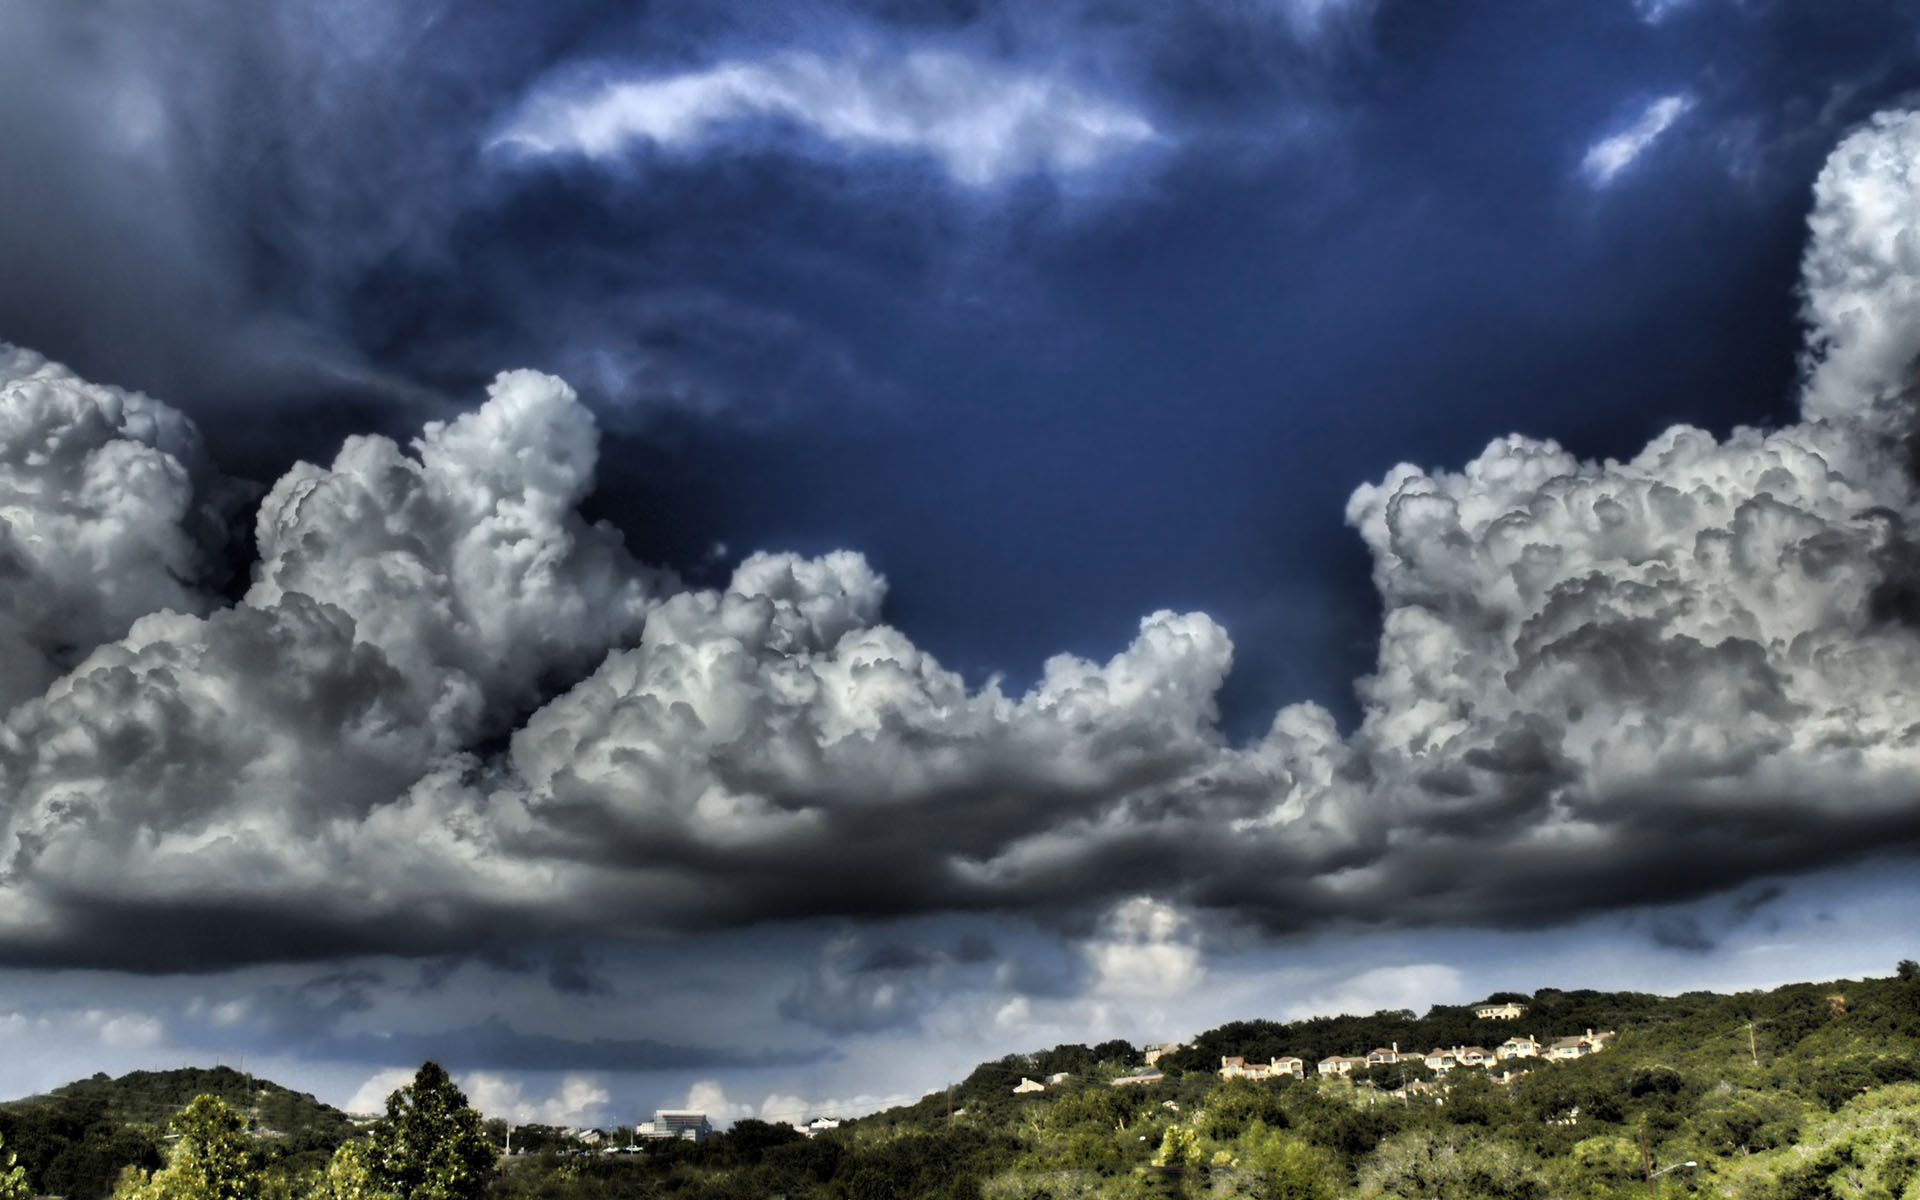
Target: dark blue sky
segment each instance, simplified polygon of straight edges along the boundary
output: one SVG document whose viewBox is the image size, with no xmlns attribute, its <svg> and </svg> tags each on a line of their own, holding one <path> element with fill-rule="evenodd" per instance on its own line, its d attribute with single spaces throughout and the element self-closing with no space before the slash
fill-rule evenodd
<svg viewBox="0 0 1920 1200">
<path fill-rule="evenodd" d="M 1396 4 L 1314 33 L 1234 30 L 1223 16 L 1157 17 L 1092 26 L 1130 95 L 1174 133 L 1175 146 L 1090 184 L 1040 176 L 977 192 L 954 188 L 928 159 L 793 148 L 805 132 L 746 129 L 698 156 L 654 155 L 590 169 L 473 165 L 460 210 L 419 253 L 393 255 L 354 278 L 343 303 L 352 342 L 382 367 L 456 396 L 508 364 L 556 368 L 598 401 L 616 435 L 594 509 L 618 522 L 644 556 L 694 565 L 711 546 L 864 549 L 894 583 L 889 615 L 953 666 L 1027 680 L 1048 652 L 1110 653 L 1154 607 L 1205 608 L 1235 632 L 1241 663 L 1228 698 L 1238 727 L 1302 696 L 1347 708 L 1347 683 L 1370 666 L 1376 615 L 1361 548 L 1340 522 L 1346 494 L 1398 461 L 1457 464 L 1506 431 L 1558 438 L 1581 455 L 1630 454 L 1667 423 L 1777 423 L 1790 413 L 1797 329 L 1793 288 L 1810 180 L 1837 133 L 1920 80 L 1911 14 L 1892 4 L 1852 6 L 1844 23 L 1803 6 L 1697 2 L 1649 23 L 1629 4 Z M 578 7 L 547 56 L 658 70 L 763 38 L 825 39 L 852 22 L 878 36 L 999 36 L 1035 58 L 1057 13 L 1024 16 L 989 5 L 886 5 L 881 15 L 828 14 L 771 33 L 740 12 Z M 1693 96 L 1686 118 L 1610 186 L 1596 190 L 1578 169 L 1588 145 L 1630 122 L 1653 96 Z M 640 355 L 693 401 L 665 400 L 632 366 Z"/>
<path fill-rule="evenodd" d="M 1903 688 L 1920 668 L 1909 623 L 1920 505 L 1897 453 L 1917 326 L 1909 245 L 1920 222 L 1920 81 L 1920 9 L 1890 0 L 805 0 L 259 0 L 21 0 L 0 13 L 0 337 L 185 411 L 223 468 L 270 486 L 259 545 L 216 536 L 249 516 L 165 409 L 140 407 L 1 348 L 0 553 L 0 796 L 0 976 L 21 1000 L 0 1035 L 41 1087 L 93 1063 L 163 1065 L 239 1046 L 376 1101 L 401 1056 L 448 1053 L 495 1110 L 550 1121 L 684 1097 L 736 1115 L 875 1104 L 1026 1044 L 1170 1036 L 1230 1017 L 1418 1006 L 1516 985 L 1757 986 L 1801 970 L 1856 971 L 1911 932 L 1915 760 Z M 600 422 L 598 488 L 583 507 L 697 587 L 681 591 L 594 539 L 571 508 L 595 438 L 565 390 L 513 367 L 568 379 Z M 1592 470 L 1513 441 L 1473 480 L 1449 476 L 1514 432 L 1648 465 Z M 1367 544 L 1345 521 L 1349 498 L 1405 461 L 1430 469 L 1366 497 Z M 1673 425 L 1786 427 L 1774 439 L 1658 440 Z M 915 647 L 978 684 L 1001 673 L 1013 699 L 954 686 Z M 720 1076 L 768 1095 L 756 1108 L 700 1092 Z M 1821 376 L 1802 388 L 1808 296 Z M 868 562 L 892 584 L 878 631 Z"/>
<path fill-rule="evenodd" d="M 1347 493 L 1399 461 L 1456 465 L 1505 431 L 1556 437 L 1582 455 L 1629 454 L 1666 423 L 1777 423 L 1790 412 L 1798 337 L 1793 289 L 1810 180 L 1838 133 L 1920 81 L 1912 10 L 1894 3 L 1850 4 L 1843 22 L 1821 6 L 1700 0 L 1676 5 L 1509 3 L 1181 6 L 882 3 L 840 5 L 609 4 L 410 7 L 364 29 L 244 31 L 238 83 L 261 93 L 220 111 L 204 174 L 190 181 L 196 222 L 219 230 L 214 286 L 228 304 L 303 332 L 301 354 L 232 365 L 249 324 L 210 320 L 157 346 L 113 330 L 148 314 L 46 300 L 90 285 L 24 272 L 0 298 L 0 336 L 40 347 L 91 375 L 157 389 L 203 419 L 222 461 L 268 480 L 293 456 L 327 457 L 344 431 L 411 428 L 435 395 L 460 408 L 497 369 L 530 364 L 569 376 L 614 433 L 593 510 L 617 522 L 643 557 L 696 569 L 712 548 L 863 549 L 893 582 L 889 617 L 970 678 L 1001 670 L 1022 684 L 1053 651 L 1109 654 L 1153 608 L 1205 609 L 1234 631 L 1240 664 L 1226 697 L 1240 733 L 1286 700 L 1315 696 L 1350 717 L 1349 681 L 1370 667 L 1377 613 L 1362 551 L 1340 520 Z M 693 152 L 634 150 L 619 161 L 506 163 L 483 146 L 528 93 L 555 80 L 693 69 L 741 55 L 852 42 L 989 48 L 1010 64 L 1058 70 L 1149 116 L 1164 141 L 1116 164 L 960 188 L 925 154 L 849 152 L 779 120 L 728 124 Z M 1666 94 L 1690 98 L 1683 119 L 1607 187 L 1579 170 L 1586 149 Z M 171 307 L 165 263 L 154 304 Z"/>
</svg>

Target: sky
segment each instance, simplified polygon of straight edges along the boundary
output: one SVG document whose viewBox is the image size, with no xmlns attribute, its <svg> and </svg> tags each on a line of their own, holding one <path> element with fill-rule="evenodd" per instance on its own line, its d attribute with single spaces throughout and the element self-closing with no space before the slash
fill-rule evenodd
<svg viewBox="0 0 1920 1200">
<path fill-rule="evenodd" d="M 0 1092 L 18 1096 L 98 1071 L 229 1062 L 363 1111 L 431 1056 L 492 1115 L 562 1123 L 632 1122 L 665 1104 L 781 1120 L 862 1112 L 946 1086 L 981 1060 L 1067 1041 L 1173 1039 L 1231 1019 L 1430 1006 L 1555 985 L 1674 991 L 1877 974 L 1914 955 L 1920 825 L 1920 556 L 1914 364 L 1920 357 L 1920 13 L 1892 1 L 1021 0 L 542 0 L 18 0 L 0 14 L 0 854 Z"/>
</svg>

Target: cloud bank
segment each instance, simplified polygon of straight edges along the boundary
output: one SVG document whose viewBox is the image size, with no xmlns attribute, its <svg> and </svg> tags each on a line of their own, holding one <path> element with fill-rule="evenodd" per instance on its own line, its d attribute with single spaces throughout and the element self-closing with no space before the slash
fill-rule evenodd
<svg viewBox="0 0 1920 1200">
<path fill-rule="evenodd" d="M 1907 438 L 1919 118 L 1897 113 L 1849 136 L 1819 179 L 1806 258 L 1807 420 L 1779 431 L 1670 429 L 1628 461 L 1582 462 L 1553 443 L 1507 436 L 1457 472 L 1402 466 L 1354 493 L 1346 516 L 1370 551 L 1385 617 L 1359 728 L 1345 736 L 1318 705 L 1288 706 L 1259 739 L 1233 746 L 1219 732 L 1216 698 L 1234 658 L 1228 633 L 1205 614 L 1157 612 L 1106 662 L 1059 655 L 1025 693 L 966 682 L 881 619 L 886 582 L 858 553 L 751 555 L 725 586 L 693 591 L 631 559 L 616 532 L 577 515 L 597 465 L 594 420 L 562 382 L 529 372 L 503 374 L 474 413 L 428 426 L 408 450 L 383 437 L 351 438 L 329 467 L 296 466 L 261 505 L 252 588 L 225 608 L 191 585 L 208 547 L 192 428 L 158 402 L 88 386 L 20 351 L 4 363 L 5 560 L 40 600 L 6 609 L 8 653 L 27 667 L 0 732 L 0 960 L 161 970 L 361 952 L 444 953 L 541 933 L 638 937 L 822 915 L 877 916 L 960 909 L 1107 915 L 1087 970 L 1121 992 L 1136 975 L 1200 970 L 1181 914 L 1206 909 L 1272 930 L 1448 922 L 1524 925 L 1912 848 L 1920 819 L 1920 724 L 1904 689 L 1920 667 L 1920 595 Z M 914 1007 L 903 964 L 830 961 L 788 1001 L 800 1013 L 848 996 L 875 1027 Z"/>
</svg>

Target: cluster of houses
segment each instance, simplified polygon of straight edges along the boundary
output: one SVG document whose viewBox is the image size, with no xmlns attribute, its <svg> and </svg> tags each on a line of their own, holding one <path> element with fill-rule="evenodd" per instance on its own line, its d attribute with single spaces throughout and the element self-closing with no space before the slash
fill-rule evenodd
<svg viewBox="0 0 1920 1200">
<path fill-rule="evenodd" d="M 1542 1058 L 1551 1061 L 1575 1059 L 1603 1050 L 1615 1033 L 1589 1029 L 1582 1035 L 1558 1038 L 1543 1044 L 1528 1034 L 1510 1037 L 1491 1050 L 1478 1046 L 1439 1047 L 1425 1053 L 1399 1051 L 1397 1043 L 1356 1056 L 1333 1055 L 1314 1063 L 1315 1072 L 1322 1077 L 1351 1076 L 1356 1070 L 1418 1062 L 1439 1075 L 1458 1067 L 1489 1067 L 1519 1059 Z M 1305 1078 L 1309 1066 L 1299 1057 L 1274 1057 L 1268 1063 L 1248 1062 L 1241 1056 L 1223 1056 L 1219 1072 L 1222 1078 L 1270 1079 L 1285 1076 Z M 1481 1019 L 1515 1020 L 1525 1013 L 1525 1006 L 1513 1003 L 1478 1006 L 1474 1014 Z"/>
</svg>

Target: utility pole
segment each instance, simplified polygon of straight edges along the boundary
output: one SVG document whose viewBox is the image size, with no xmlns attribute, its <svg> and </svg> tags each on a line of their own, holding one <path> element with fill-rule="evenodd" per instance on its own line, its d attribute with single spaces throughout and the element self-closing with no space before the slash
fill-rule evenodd
<svg viewBox="0 0 1920 1200">
<path fill-rule="evenodd" d="M 1643 1170 L 1645 1174 L 1647 1191 L 1649 1196 L 1654 1195 L 1653 1173 L 1650 1155 L 1645 1131 L 1643 1129 L 1638 1136 L 1643 1158 Z"/>
</svg>

